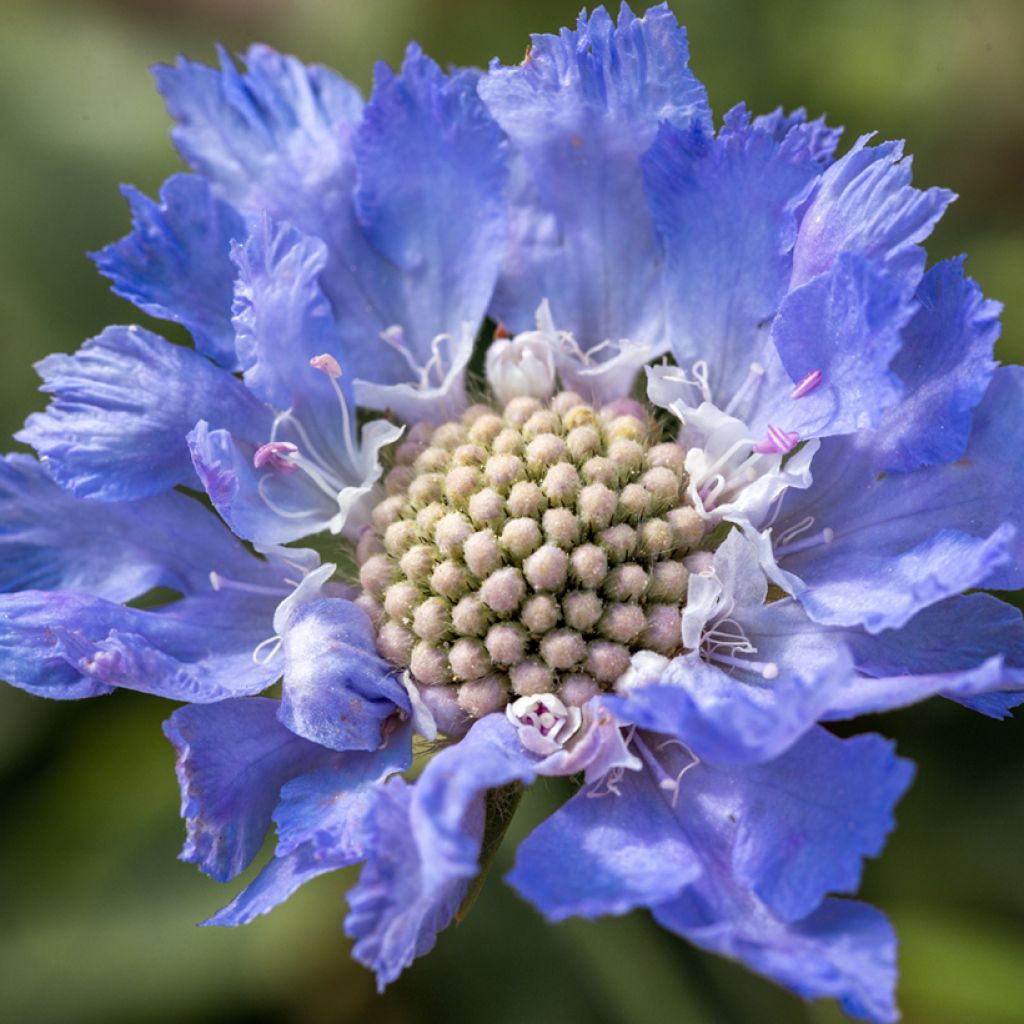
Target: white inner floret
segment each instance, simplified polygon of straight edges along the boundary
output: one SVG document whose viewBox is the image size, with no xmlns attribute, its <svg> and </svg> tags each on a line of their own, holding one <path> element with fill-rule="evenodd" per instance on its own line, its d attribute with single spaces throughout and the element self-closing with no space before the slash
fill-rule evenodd
<svg viewBox="0 0 1024 1024">
<path fill-rule="evenodd" d="M 597 410 L 569 391 L 545 400 L 517 395 L 500 410 L 475 404 L 456 422 L 414 425 L 399 446 L 384 485 L 388 496 L 377 505 L 357 548 L 363 594 L 357 600 L 376 626 L 380 655 L 408 671 L 420 686 L 446 689 L 466 713 L 476 718 L 525 699 L 547 694 L 573 709 L 615 684 L 639 649 L 670 656 L 681 650 L 681 621 L 689 575 L 683 560 L 703 541 L 706 524 L 688 501 L 683 449 L 673 442 L 660 442 L 657 426 L 639 404 L 623 400 Z"/>
</svg>

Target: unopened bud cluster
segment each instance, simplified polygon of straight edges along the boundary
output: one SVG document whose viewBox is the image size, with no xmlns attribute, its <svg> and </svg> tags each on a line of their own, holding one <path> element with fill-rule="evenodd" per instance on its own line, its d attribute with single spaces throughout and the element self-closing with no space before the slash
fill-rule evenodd
<svg viewBox="0 0 1024 1024">
<path fill-rule="evenodd" d="M 658 443 L 656 426 L 639 404 L 624 400 L 597 411 L 572 392 L 562 392 L 546 403 L 527 397 L 513 398 L 501 412 L 479 404 L 468 409 L 459 422 L 414 425 L 397 449 L 395 465 L 384 480 L 388 496 L 376 507 L 358 546 L 362 595 L 357 601 L 377 627 L 379 653 L 429 687 L 457 687 L 457 705 L 474 718 L 501 709 L 517 697 L 556 692 L 567 705 L 580 705 L 625 673 L 633 650 L 648 649 L 670 656 L 678 650 L 688 574 L 682 558 L 703 538 L 703 521 L 685 501 L 684 450 L 674 443 Z"/>
</svg>

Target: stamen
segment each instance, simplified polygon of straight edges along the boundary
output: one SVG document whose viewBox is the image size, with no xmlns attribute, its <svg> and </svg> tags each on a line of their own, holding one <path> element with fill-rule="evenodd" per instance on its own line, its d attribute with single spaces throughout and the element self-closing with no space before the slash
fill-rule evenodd
<svg viewBox="0 0 1024 1024">
<path fill-rule="evenodd" d="M 793 554 L 820 546 L 832 544 L 835 536 L 834 531 L 830 528 L 826 527 L 818 533 L 801 541 L 775 548 L 776 559 L 780 559 Z"/>
<path fill-rule="evenodd" d="M 271 432 L 271 442 L 276 441 L 279 429 L 284 425 L 295 431 L 300 442 L 299 449 L 328 475 L 333 475 L 330 469 L 332 462 L 319 451 L 301 422 L 289 409 L 277 414 L 273 422 Z"/>
<path fill-rule="evenodd" d="M 693 759 L 674 777 L 670 776 L 644 741 L 637 735 L 633 735 L 632 744 L 657 780 L 659 788 L 664 792 L 671 795 L 670 805 L 674 810 L 677 806 L 680 790 L 680 782 L 684 775 L 700 761 L 682 744 Z M 663 748 L 666 744 L 660 744 L 659 750 Z"/>
<path fill-rule="evenodd" d="M 766 433 L 766 438 L 754 445 L 753 451 L 759 454 L 787 454 L 795 448 L 800 439 L 798 434 L 794 432 L 788 432 L 769 424 Z"/>
<path fill-rule="evenodd" d="M 345 448 L 352 468 L 356 468 L 359 464 L 359 455 L 352 432 L 352 425 L 353 417 L 350 411 L 343 391 L 337 381 L 343 374 L 340 366 L 333 356 L 326 354 L 322 354 L 310 359 L 310 365 L 314 368 L 326 373 L 330 379 L 338 401 L 342 417 L 342 426 Z"/>
<path fill-rule="evenodd" d="M 272 479 L 264 476 L 259 482 L 257 486 L 257 490 L 260 497 L 269 508 L 277 515 L 283 518 L 290 519 L 301 519 L 315 514 L 316 510 L 312 509 L 298 510 L 293 510 L 285 509 L 268 496 L 265 489 L 265 485 Z"/>
<path fill-rule="evenodd" d="M 808 515 L 780 534 L 776 539 L 776 543 L 781 546 L 787 545 L 793 541 L 797 537 L 813 526 L 816 520 L 814 516 Z"/>
<path fill-rule="evenodd" d="M 820 384 L 823 378 L 822 370 L 818 369 L 814 369 L 801 379 L 791 391 L 791 399 L 799 399 L 814 391 Z"/>
<path fill-rule="evenodd" d="M 273 469 L 291 473 L 298 468 L 292 460 L 287 457 L 297 454 L 298 450 L 297 446 L 289 442 L 271 441 L 259 447 L 254 454 L 253 463 L 254 467 L 258 469 L 269 464 Z"/>
<path fill-rule="evenodd" d="M 604 775 L 586 794 L 588 799 L 598 799 L 613 795 L 618 797 L 622 796 L 620 788 L 618 788 L 625 771 L 623 767 L 617 766 Z"/>
<path fill-rule="evenodd" d="M 332 378 L 340 378 L 342 375 L 341 367 L 335 358 L 329 354 L 321 354 L 310 359 L 310 366 L 325 373 Z"/>
<path fill-rule="evenodd" d="M 290 591 L 285 587 L 277 587 L 247 583 L 226 577 L 215 571 L 210 571 L 209 578 L 212 588 L 217 592 L 228 590 L 258 594 L 263 594 L 272 596 L 287 595 Z"/>
<path fill-rule="evenodd" d="M 403 329 L 398 325 L 393 325 L 380 333 L 381 339 L 403 357 L 409 367 L 417 376 L 417 387 L 424 389 L 431 387 L 431 373 L 436 370 L 438 383 L 443 383 L 445 374 L 441 346 L 446 342 L 451 344 L 453 339 L 447 334 L 439 334 L 431 340 L 431 357 L 424 366 L 418 363 L 406 343 Z"/>
<path fill-rule="evenodd" d="M 708 656 L 708 660 L 734 667 L 741 670 L 754 672 L 761 675 L 764 680 L 770 681 L 778 677 L 779 671 L 777 663 L 744 659 L 712 651 Z"/>
<path fill-rule="evenodd" d="M 721 469 L 739 452 L 755 444 L 751 438 L 741 438 L 732 445 L 709 466 L 704 469 L 699 481 L 702 484 Z M 759 449 L 754 445 L 753 449 L 756 453 Z M 775 428 L 769 427 L 769 433 Z"/>
<path fill-rule="evenodd" d="M 268 664 L 276 655 L 281 649 L 283 642 L 280 636 L 275 635 L 261 642 L 252 652 L 252 659 L 255 664 L 262 666 Z"/>
<path fill-rule="evenodd" d="M 715 476 L 710 483 L 700 490 L 699 495 L 706 511 L 712 511 L 718 497 L 725 488 L 726 482 L 724 477 L 720 474 Z"/>
<path fill-rule="evenodd" d="M 699 389 L 703 402 L 711 402 L 711 391 L 708 378 L 709 374 L 708 363 L 704 360 L 697 360 L 691 365 L 692 380 L 687 374 L 685 369 L 679 367 L 677 372 L 666 374 L 664 379 L 675 383 L 679 383 Z M 683 415 L 675 407 L 677 403 L 673 403 L 672 411 L 685 422 Z"/>
<path fill-rule="evenodd" d="M 732 619 L 722 619 L 710 630 L 706 631 L 702 639 L 701 648 L 707 653 L 716 653 L 721 649 L 726 649 L 732 654 L 748 654 L 757 653 L 757 649 L 749 640 L 744 633 L 741 626 Z M 730 623 L 736 632 L 732 632 L 727 628 L 722 628 Z"/>
<path fill-rule="evenodd" d="M 770 508 L 770 514 L 767 520 L 761 528 L 763 531 L 773 526 L 779 515 L 786 493 L 784 490 L 774 500 Z"/>
<path fill-rule="evenodd" d="M 735 410 L 749 397 L 753 397 L 766 372 L 764 366 L 757 362 L 750 363 L 747 377 L 731 399 L 724 411 L 726 415 L 733 415 Z"/>
</svg>

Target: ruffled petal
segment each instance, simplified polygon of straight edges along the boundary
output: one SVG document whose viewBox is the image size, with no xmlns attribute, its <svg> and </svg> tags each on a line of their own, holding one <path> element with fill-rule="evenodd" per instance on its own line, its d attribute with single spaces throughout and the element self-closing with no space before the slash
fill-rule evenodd
<svg viewBox="0 0 1024 1024">
<path fill-rule="evenodd" d="M 493 308 L 494 316 L 515 333 L 529 328 L 539 303 L 548 298 L 557 327 L 570 331 L 583 353 L 606 341 L 632 340 L 657 353 L 666 347 L 660 289 L 658 247 L 643 193 L 639 158 L 652 143 L 662 120 L 682 128 L 711 123 L 705 91 L 689 70 L 686 34 L 664 3 L 638 18 L 624 5 L 617 26 L 603 8 L 581 15 L 575 31 L 533 36 L 527 59 L 517 67 L 503 67 L 495 60 L 479 91 L 511 140 L 520 164 L 514 175 L 512 236 Z"/>
<path fill-rule="evenodd" d="M 239 499 L 244 505 L 260 499 L 271 509 L 284 509 L 273 537 L 257 537 L 261 541 L 299 536 L 327 528 L 336 533 L 346 526 L 349 512 L 378 479 L 382 471 L 377 457 L 380 446 L 398 438 L 400 429 L 386 422 L 369 423 L 360 444 L 350 376 L 335 360 L 342 347 L 333 311 L 319 283 L 328 255 L 322 242 L 263 216 L 244 245 L 233 251 L 239 270 L 234 308 L 238 350 L 248 387 L 278 410 L 272 436 L 258 439 L 291 445 L 295 452 L 278 467 L 272 458 L 257 482 L 251 472 L 239 477 Z M 259 494 L 249 492 L 254 482 Z"/>
<path fill-rule="evenodd" d="M 261 545 L 286 543 L 327 530 L 355 537 L 368 518 L 365 497 L 371 493 L 382 472 L 380 451 L 400 437 L 403 429 L 382 418 L 366 424 L 362 429 L 351 484 L 339 482 L 339 491 L 320 484 L 321 479 L 305 473 L 283 471 L 271 461 L 257 470 L 253 462 L 260 445 L 235 438 L 228 430 L 213 429 L 202 419 L 187 436 L 194 469 L 216 509 L 236 535 Z"/>
<path fill-rule="evenodd" d="M 902 393 L 900 380 L 890 367 L 902 343 L 900 331 L 913 313 L 913 305 L 904 298 L 898 282 L 877 272 L 860 254 L 843 253 L 826 273 L 786 297 L 772 330 L 772 338 L 792 384 L 818 370 L 822 382 L 809 394 L 795 401 L 787 393 L 761 413 L 778 427 L 795 432 L 802 438 L 846 434 L 879 426 L 884 410 L 894 405 Z"/>
<path fill-rule="evenodd" d="M 832 639 L 821 638 L 819 643 L 806 645 L 815 659 L 795 666 L 779 666 L 780 675 L 769 684 L 744 683 L 722 670 L 691 656 L 672 660 L 653 681 L 631 689 L 627 697 L 607 697 L 605 703 L 619 721 L 678 739 L 703 761 L 713 764 L 750 764 L 779 755 L 807 732 L 830 705 L 834 694 L 852 675 L 852 665 L 848 653 Z"/>
<path fill-rule="evenodd" d="M 864 136 L 823 174 L 812 199 L 805 209 L 794 248 L 791 287 L 796 287 L 829 270 L 842 252 L 858 252 L 900 278 L 906 290 L 913 292 L 924 268 L 925 252 L 919 243 L 925 240 L 955 194 L 939 187 L 922 191 L 911 187 L 911 160 L 904 160 L 902 142 L 887 142 L 875 147 L 866 146 L 869 136 Z"/>
<path fill-rule="evenodd" d="M 238 353 L 246 384 L 261 400 L 281 411 L 301 424 L 310 448 L 321 453 L 321 459 L 342 464 L 346 461 L 345 434 L 354 430 L 354 411 L 351 407 L 351 385 L 343 372 L 339 379 L 311 365 L 311 360 L 324 354 L 336 359 L 342 350 L 333 311 L 318 281 L 328 259 L 324 243 L 285 224 L 273 223 L 267 215 L 258 218 L 244 244 L 236 244 L 231 255 L 238 269 L 233 308 Z M 350 404 L 342 407 L 333 381 Z M 284 440 L 302 441 L 284 431 Z"/>
<path fill-rule="evenodd" d="M 392 666 L 376 655 L 374 630 L 365 614 L 350 601 L 325 598 L 301 603 L 291 611 L 281 630 L 284 658 L 284 680 L 280 717 L 282 722 L 295 733 L 333 750 L 377 750 L 399 714 L 409 714 L 409 699 Z"/>
<path fill-rule="evenodd" d="M 872 633 L 902 625 L 923 608 L 974 586 L 1013 589 L 1024 583 L 1024 538 L 1019 524 L 1024 501 L 1024 479 L 1018 456 L 1024 441 L 1019 410 L 1024 399 L 1024 372 L 1015 366 L 997 370 L 981 405 L 976 409 L 968 449 L 959 461 L 910 473 L 881 473 L 875 451 L 838 440 L 825 445 L 814 462 L 815 482 L 811 490 L 787 493 L 774 529 L 776 538 L 796 537 L 801 524 L 815 532 L 811 541 L 775 542 L 774 553 L 779 568 L 769 570 L 778 584 L 796 595 L 815 621 L 838 625 L 862 625 Z"/>
<path fill-rule="evenodd" d="M 729 809 L 730 823 L 735 820 L 731 864 L 736 880 L 751 890 L 772 912 L 785 921 L 797 921 L 817 908 L 827 893 L 855 893 L 859 885 L 863 858 L 879 855 L 894 824 L 892 809 L 909 786 L 914 772 L 910 762 L 896 757 L 892 743 L 874 734 L 841 740 L 817 726 L 781 756 L 765 763 L 726 770 L 695 768 L 680 781 L 683 792 L 692 789 L 694 799 Z"/>
<path fill-rule="evenodd" d="M 461 70 L 448 77 L 413 44 L 409 48 L 399 75 L 383 64 L 377 65 L 374 91 L 354 143 L 359 181 L 353 197 L 358 220 L 368 242 L 383 259 L 363 270 L 352 263 L 357 279 L 374 274 L 387 299 L 377 329 L 369 336 L 349 335 L 347 353 L 357 377 L 382 385 L 446 383 L 452 400 L 463 399 L 462 378 L 448 380 L 452 366 L 465 365 L 493 290 L 506 231 L 505 199 L 506 157 L 502 133 L 476 94 L 478 72 Z M 441 365 L 422 379 L 398 358 L 386 359 L 372 342 L 380 331 L 397 326 L 410 362 L 425 370 L 434 358 L 438 335 L 447 339 Z M 338 308 L 347 314 L 351 304 L 341 301 Z"/>
<path fill-rule="evenodd" d="M 74 355 L 50 355 L 36 365 L 44 383 L 41 390 L 54 395 L 46 412 L 31 415 L 16 438 L 36 448 L 54 479 L 77 496 L 117 502 L 150 496 L 195 479 L 185 438 L 200 417 L 246 437 L 259 436 L 269 431 L 269 412 L 230 374 L 196 353 L 134 326 L 109 328 L 88 342 Z"/>
<path fill-rule="evenodd" d="M 354 942 L 352 953 L 354 959 L 375 971 L 380 992 L 414 960 L 433 949 L 438 933 L 450 923 L 468 889 L 468 878 L 459 878 L 446 885 L 432 886 L 425 883 L 419 865 L 419 849 L 411 825 L 413 790 L 400 778 L 395 778 L 379 789 L 364 824 L 367 859 L 357 883 L 348 891 L 349 912 L 345 920 L 345 932 Z"/>
<path fill-rule="evenodd" d="M 699 759 L 715 764 L 748 764 L 778 756 L 805 733 L 855 675 L 852 657 L 841 639 L 811 622 L 796 602 L 789 600 L 761 604 L 756 595 L 764 595 L 765 577 L 749 565 L 756 556 L 738 533 L 732 533 L 716 554 L 717 577 L 692 577 L 683 624 L 683 644 L 694 649 L 690 654 L 657 662 L 630 680 L 624 696 L 604 698 L 604 703 L 619 721 L 680 739 Z M 730 567 L 740 573 L 736 582 L 728 578 Z"/>
<path fill-rule="evenodd" d="M 184 599 L 153 611 L 141 611 L 80 593 L 28 591 L 0 596 L 0 676 L 14 686 L 40 696 L 63 700 L 99 695 L 119 686 L 178 700 L 206 703 L 258 692 L 271 684 L 280 673 L 272 666 L 253 659 L 255 648 L 271 634 L 271 616 L 280 595 L 233 589 Z"/>
<path fill-rule="evenodd" d="M 268 831 L 281 788 L 287 781 L 337 759 L 336 755 L 291 733 L 276 720 L 277 701 L 256 697 L 232 699 L 209 705 L 190 705 L 179 709 L 164 723 L 164 731 L 177 753 L 177 773 L 182 795 L 181 813 L 186 822 L 187 836 L 180 860 L 196 864 L 204 872 L 218 881 L 228 881 L 246 868 L 258 852 Z"/>
<path fill-rule="evenodd" d="M 780 107 L 768 114 L 755 117 L 753 121 L 753 128 L 758 131 L 768 132 L 777 142 L 782 143 L 796 128 L 800 129 L 801 142 L 808 157 L 820 164 L 822 168 L 827 167 L 833 160 L 835 151 L 842 137 L 843 129 L 829 127 L 825 122 L 824 116 L 808 123 L 805 108 L 797 108 L 788 114 Z"/>
<path fill-rule="evenodd" d="M 1019 610 L 987 594 L 957 595 L 922 610 L 901 628 L 872 635 L 859 630 L 845 630 L 841 633 L 863 678 L 836 697 L 824 717 L 828 719 L 848 718 L 909 705 L 937 694 L 955 700 L 998 718 L 1024 699 L 1024 618 Z"/>
<path fill-rule="evenodd" d="M 301 210 L 313 219 L 331 213 L 333 205 L 346 202 L 345 177 L 339 173 L 351 159 L 351 135 L 362 113 L 362 100 L 356 88 L 326 68 L 306 65 L 263 46 L 252 46 L 245 55 L 246 73 L 240 73 L 223 50 L 220 71 L 180 58 L 174 66 L 156 66 L 154 76 L 172 117 L 178 122 L 171 134 L 184 159 L 213 182 L 218 190 L 239 208 L 266 210 L 278 218 L 291 220 L 310 232 L 325 237 L 295 214 Z"/>
<path fill-rule="evenodd" d="M 377 783 L 388 775 L 407 768 L 411 760 L 411 727 L 407 724 L 394 731 L 383 748 L 369 753 L 332 754 L 330 765 L 292 779 L 281 788 L 281 798 L 272 816 L 279 836 L 274 856 L 248 887 L 204 924 L 231 926 L 243 925 L 276 907 L 310 879 L 358 862 L 364 855 L 362 843 L 365 819 L 372 805 Z"/>
<path fill-rule="evenodd" d="M 441 423 L 457 419 L 467 404 L 464 386 L 468 365 L 473 353 L 476 335 L 475 329 L 467 322 L 456 336 L 438 336 L 439 373 L 429 375 L 424 384 L 422 375 L 413 383 L 381 384 L 361 379 L 355 381 L 354 389 L 357 402 L 363 407 L 388 411 L 409 423 L 424 422 Z"/>
<path fill-rule="evenodd" d="M 353 958 L 376 971 L 380 989 L 393 981 L 414 958 L 432 949 L 438 932 L 449 923 L 467 891 L 469 881 L 477 874 L 483 829 L 486 792 L 516 782 L 530 782 L 536 758 L 524 752 L 514 728 L 503 715 L 492 715 L 476 722 L 465 738 L 432 758 L 413 788 L 396 778 L 380 789 L 368 818 L 365 845 L 368 859 L 358 882 L 348 894 L 350 912 L 345 923 L 346 934 L 355 939 Z"/>
<path fill-rule="evenodd" d="M 475 72 L 458 72 L 449 79 L 415 47 L 411 47 L 399 76 L 380 66 L 374 95 L 364 110 L 356 90 L 322 68 L 310 68 L 263 47 L 253 47 L 246 55 L 247 72 L 241 74 L 223 54 L 220 72 L 183 61 L 173 68 L 157 68 L 157 82 L 179 124 L 174 137 L 184 156 L 243 211 L 259 211 L 327 244 L 327 264 L 321 282 L 339 317 L 343 341 L 341 361 L 353 377 L 388 386 L 406 384 L 435 386 L 462 407 L 461 366 L 490 299 L 505 231 L 504 148 L 500 132 L 476 95 Z M 444 336 L 451 351 L 433 362 L 435 339 Z M 380 346 L 381 334 L 399 331 L 398 345 Z"/>
<path fill-rule="evenodd" d="M 536 829 L 519 845 L 515 866 L 505 879 L 553 922 L 573 916 L 593 918 L 606 914 L 623 914 L 639 906 L 649 906 L 672 899 L 701 873 L 702 867 L 653 777 L 645 772 L 626 772 L 611 790 L 600 794 L 592 787 L 585 788 Z"/>
<path fill-rule="evenodd" d="M 674 745 L 663 745 L 649 757 L 652 769 L 675 782 L 665 795 L 671 795 L 678 822 L 701 861 L 703 872 L 678 898 L 651 908 L 659 923 L 703 947 L 737 959 L 808 998 L 838 998 L 848 1012 L 875 1020 L 894 1020 L 895 940 L 887 921 L 872 908 L 824 897 L 829 891 L 854 889 L 859 882 L 862 858 L 878 854 L 892 825 L 892 808 L 911 780 L 912 764 L 894 756 L 891 744 L 874 735 L 841 740 L 816 727 L 781 757 L 768 763 L 725 769 L 698 763 Z"/>
<path fill-rule="evenodd" d="M 128 185 L 122 189 L 132 209 L 133 233 L 92 255 L 99 270 L 113 282 L 113 290 L 150 315 L 183 324 L 191 332 L 197 350 L 231 371 L 238 368 L 231 314 L 234 274 L 229 252 L 232 241 L 246 238 L 245 220 L 232 207 L 214 196 L 206 179 L 179 173 L 168 179 L 161 189 L 159 205 Z"/>
<path fill-rule="evenodd" d="M 853 1017 L 887 1024 L 899 1020 L 895 999 L 897 937 L 885 916 L 874 908 L 855 901 L 830 899 L 806 919 L 788 924 L 753 906 L 748 912 L 722 918 L 716 905 L 695 892 L 675 902 L 654 908 L 657 923 L 707 950 L 739 960 L 753 970 L 780 983 L 805 999 L 834 998 Z"/>
<path fill-rule="evenodd" d="M 994 343 L 999 336 L 1001 304 L 985 299 L 974 281 L 963 276 L 963 257 L 938 264 L 927 272 L 917 292 L 918 312 L 903 331 L 903 346 L 891 366 L 903 385 L 906 398 L 886 414 L 876 443 L 881 470 L 908 472 L 926 466 L 951 462 L 963 455 L 969 440 L 973 411 L 982 399 L 997 365 L 992 357 Z"/>
<path fill-rule="evenodd" d="M 208 510 L 190 497 L 173 492 L 129 503 L 105 503 L 100 516 L 93 504 L 75 498 L 53 481 L 42 465 L 28 455 L 12 454 L 0 462 L 0 593 L 22 590 L 79 590 L 113 601 L 131 600 L 160 585 L 188 594 L 209 591 L 211 569 L 227 578 L 256 582 L 263 574 L 263 563 L 253 558 Z"/>
<path fill-rule="evenodd" d="M 762 351 L 770 342 L 766 327 L 779 307 L 790 276 L 792 246 L 796 235 L 796 209 L 822 168 L 813 142 L 821 125 L 791 124 L 778 139 L 779 123 L 751 122 L 742 105 L 730 111 L 718 136 L 662 125 L 655 142 L 643 158 L 645 188 L 655 224 L 665 250 L 665 295 L 669 333 L 677 364 L 687 367 L 702 357 L 708 363 L 711 393 L 729 400 L 743 383 L 751 363 L 763 361 Z"/>
</svg>

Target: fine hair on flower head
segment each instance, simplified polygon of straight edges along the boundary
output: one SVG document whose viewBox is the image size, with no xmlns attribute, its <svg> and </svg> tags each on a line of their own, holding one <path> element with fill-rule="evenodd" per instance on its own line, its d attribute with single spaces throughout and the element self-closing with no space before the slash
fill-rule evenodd
<svg viewBox="0 0 1024 1024">
<path fill-rule="evenodd" d="M 1024 585 L 1023 372 L 993 360 L 1000 310 L 952 259 L 928 265 L 922 244 L 954 195 L 914 186 L 902 145 L 862 135 L 840 151 L 840 131 L 799 111 L 754 116 L 741 104 L 716 121 L 689 62 L 687 36 L 664 3 L 640 16 L 598 8 L 558 35 L 536 35 L 522 64 L 445 72 L 412 43 L 398 72 L 379 64 L 369 99 L 335 73 L 257 45 L 213 68 L 183 59 L 154 71 L 188 172 L 172 175 L 154 200 L 128 188 L 132 232 L 92 256 L 119 296 L 190 333 L 189 348 L 137 326 L 111 326 L 70 355 L 50 355 L 37 365 L 50 404 L 16 435 L 37 453 L 7 455 L 1 472 L 0 604 L 0 677 L 34 696 L 72 700 L 127 688 L 178 701 L 163 728 L 176 753 L 186 838 L 181 858 L 223 883 L 247 869 L 272 829 L 277 841 L 258 875 L 205 924 L 244 925 L 319 875 L 361 863 L 343 927 L 383 990 L 465 912 L 527 785 L 562 776 L 573 794 L 521 842 L 506 881 L 551 922 L 648 910 L 664 929 L 741 963 L 807 999 L 833 998 L 856 1019 L 896 1021 L 896 936 L 883 913 L 855 899 L 865 859 L 880 854 L 914 770 L 881 735 L 828 726 L 938 696 L 998 719 L 1024 700 L 1024 625 L 1019 611 L 988 593 Z M 156 606 L 138 602 L 159 587 L 176 597 Z"/>
</svg>

